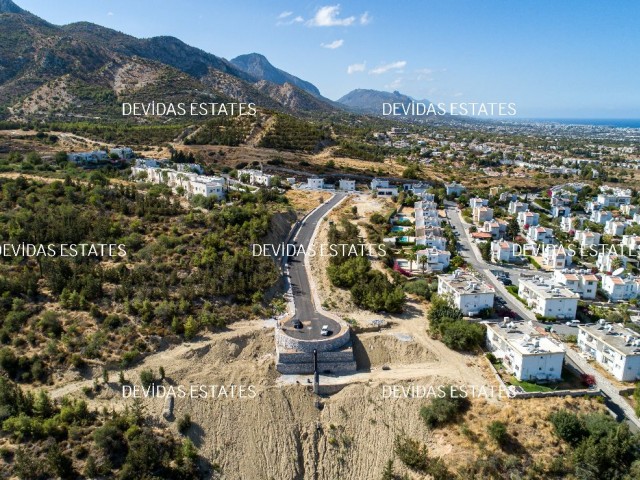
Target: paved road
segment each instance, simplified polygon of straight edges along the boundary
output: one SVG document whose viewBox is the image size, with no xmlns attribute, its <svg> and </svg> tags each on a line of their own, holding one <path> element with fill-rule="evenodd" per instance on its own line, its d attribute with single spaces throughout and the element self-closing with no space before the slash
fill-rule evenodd
<svg viewBox="0 0 640 480">
<path fill-rule="evenodd" d="M 340 325 L 334 320 L 318 312 L 314 305 L 310 289 L 309 281 L 304 263 L 305 256 L 315 229 L 318 222 L 322 216 L 336 206 L 344 197 L 345 193 L 338 193 L 320 207 L 315 210 L 300 223 L 294 231 L 291 242 L 296 248 L 297 255 L 288 257 L 288 271 L 293 294 L 296 313 L 294 317 L 283 325 L 289 335 L 296 338 L 307 339 L 313 339 L 324 338 L 319 334 L 323 325 L 328 325 L 331 332 L 336 333 L 340 331 Z M 293 328 L 293 319 L 299 319 L 303 324 L 303 328 L 299 330 Z"/>
<path fill-rule="evenodd" d="M 496 296 L 503 297 L 510 309 L 519 314 L 522 319 L 529 320 L 536 326 L 543 327 L 542 323 L 538 322 L 533 313 L 512 296 L 491 272 L 494 267 L 483 260 L 478 249 L 472 242 L 454 202 L 445 202 L 447 216 L 454 230 L 458 232 L 459 249 L 464 259 L 475 269 L 483 274 L 486 281 L 496 289 Z M 640 422 L 628 402 L 618 393 L 618 389 L 601 373 L 590 365 L 579 353 L 567 346 L 566 351 L 565 361 L 580 371 L 594 376 L 598 387 L 605 395 L 607 406 L 618 415 L 619 419 L 625 417 L 633 430 L 640 429 Z M 569 331 L 570 327 L 563 326 L 560 330 L 564 331 L 565 327 Z"/>
</svg>

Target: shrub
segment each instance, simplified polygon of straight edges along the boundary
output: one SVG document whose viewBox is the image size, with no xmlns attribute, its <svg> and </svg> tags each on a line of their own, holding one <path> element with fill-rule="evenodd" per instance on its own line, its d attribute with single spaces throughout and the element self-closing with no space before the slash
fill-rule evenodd
<svg viewBox="0 0 640 480">
<path fill-rule="evenodd" d="M 426 446 L 417 441 L 404 436 L 403 437 L 397 436 L 394 445 L 394 450 L 399 459 L 408 467 L 413 470 L 424 473 L 426 473 L 428 468 L 428 458 L 426 448 Z"/>
<path fill-rule="evenodd" d="M 470 403 L 469 399 L 463 397 L 457 393 L 453 387 L 449 386 L 445 386 L 442 390 L 442 394 L 432 400 L 430 404 L 422 407 L 420 411 L 420 415 L 425 423 L 430 428 L 435 428 L 452 422 L 456 420 L 459 414 L 463 413 L 470 407 Z"/>
<path fill-rule="evenodd" d="M 191 427 L 192 423 L 191 419 L 189 414 L 184 414 L 178 421 L 177 425 L 179 433 L 185 434 L 187 430 Z"/>
<path fill-rule="evenodd" d="M 487 429 L 488 433 L 492 440 L 494 440 L 498 445 L 502 446 L 506 441 L 508 437 L 506 426 L 503 422 L 495 420 L 489 425 Z"/>
<path fill-rule="evenodd" d="M 554 427 L 555 433 L 566 442 L 574 446 L 578 444 L 587 434 L 584 422 L 576 415 L 565 410 L 561 410 L 550 415 L 550 420 Z"/>
<path fill-rule="evenodd" d="M 149 369 L 145 369 L 140 372 L 140 379 L 141 383 L 145 388 L 150 386 L 155 382 L 155 378 L 153 372 Z"/>
</svg>

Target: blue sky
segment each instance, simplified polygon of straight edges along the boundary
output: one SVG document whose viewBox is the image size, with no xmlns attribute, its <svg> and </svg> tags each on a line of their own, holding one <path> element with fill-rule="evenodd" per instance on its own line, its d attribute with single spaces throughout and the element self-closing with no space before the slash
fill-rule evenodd
<svg viewBox="0 0 640 480">
<path fill-rule="evenodd" d="M 520 117 L 577 118 L 640 118 L 640 2 L 629 0 L 610 2 L 590 0 L 433 0 L 320 2 L 293 0 L 260 1 L 189 0 L 14 0 L 22 7 L 55 24 L 89 21 L 139 37 L 171 35 L 214 54 L 230 59 L 243 53 L 260 52 L 276 66 L 315 84 L 325 96 L 335 100 L 355 88 L 398 90 L 419 99 L 426 98 L 435 102 L 514 102 Z"/>
</svg>

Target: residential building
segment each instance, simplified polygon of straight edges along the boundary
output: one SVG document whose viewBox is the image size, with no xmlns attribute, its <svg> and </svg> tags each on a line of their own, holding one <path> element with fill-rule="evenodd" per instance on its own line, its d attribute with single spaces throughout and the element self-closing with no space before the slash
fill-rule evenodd
<svg viewBox="0 0 640 480">
<path fill-rule="evenodd" d="M 626 224 L 627 223 L 615 220 L 610 220 L 605 223 L 604 232 L 605 234 L 615 236 L 622 236 L 626 227 Z"/>
<path fill-rule="evenodd" d="M 201 174 L 205 173 L 204 172 L 204 170 L 202 166 L 196 163 L 177 163 L 176 165 L 175 163 L 176 170 L 180 172 L 191 172 Z"/>
<path fill-rule="evenodd" d="M 378 187 L 376 191 L 377 195 L 381 197 L 388 197 L 397 196 L 398 194 L 398 188 L 394 186 L 395 187 Z"/>
<path fill-rule="evenodd" d="M 416 252 L 416 265 L 422 270 L 424 264 L 424 270 L 429 271 L 438 272 L 442 271 L 448 267 L 450 263 L 450 259 L 451 255 L 449 251 L 434 247 L 430 247 Z"/>
<path fill-rule="evenodd" d="M 567 233 L 581 229 L 584 222 L 584 217 L 570 216 L 572 217 L 560 217 L 560 227 L 562 232 Z"/>
<path fill-rule="evenodd" d="M 549 266 L 555 270 L 558 269 L 563 269 L 572 263 L 572 258 L 566 250 L 562 246 L 548 245 L 543 249 L 542 255 L 542 259 L 543 265 Z"/>
<path fill-rule="evenodd" d="M 355 191 L 356 189 L 356 184 L 355 180 L 344 179 L 340 179 L 339 182 L 339 188 L 340 190 L 349 191 Z"/>
<path fill-rule="evenodd" d="M 562 269 L 562 270 L 555 270 L 553 279 L 555 283 L 579 295 L 583 299 L 595 299 L 596 297 L 598 285 L 598 277 L 592 274 L 588 271 L 581 271 Z"/>
<path fill-rule="evenodd" d="M 97 164 L 103 162 L 108 162 L 110 158 L 106 151 L 97 150 L 89 152 L 69 153 L 67 156 L 67 160 L 74 163 L 79 164 L 88 165 Z"/>
<path fill-rule="evenodd" d="M 610 273 L 622 267 L 625 268 L 628 262 L 628 258 L 624 255 L 617 254 L 613 251 L 599 251 L 596 263 L 596 267 L 602 272 Z"/>
<path fill-rule="evenodd" d="M 556 381 L 561 379 L 565 350 L 563 346 L 546 335 L 542 335 L 524 322 L 503 322 L 499 324 L 491 324 L 487 325 L 486 347 L 493 353 L 495 357 L 501 360 L 504 367 L 520 381 Z"/>
<path fill-rule="evenodd" d="M 519 212 L 517 217 L 517 221 L 521 229 L 527 228 L 531 226 L 537 226 L 539 223 L 539 214 L 528 210 L 523 212 Z"/>
<path fill-rule="evenodd" d="M 443 275 L 438 275 L 438 294 L 447 297 L 450 302 L 461 310 L 465 316 L 475 316 L 485 309 L 493 308 L 495 295 L 494 288 L 484 282 L 476 276 L 459 269 L 451 274 Z"/>
<path fill-rule="evenodd" d="M 631 203 L 631 191 L 627 189 L 625 190 L 617 189 L 613 194 L 602 193 L 598 194 L 596 199 L 597 203 L 606 208 L 611 206 L 615 207 L 619 207 L 623 205 Z"/>
<path fill-rule="evenodd" d="M 536 244 L 541 243 L 545 245 L 549 245 L 553 243 L 554 239 L 553 230 L 550 228 L 538 226 L 530 226 L 527 231 L 526 239 L 530 243 Z"/>
<path fill-rule="evenodd" d="M 430 235 L 424 234 L 420 236 L 416 236 L 416 245 L 423 246 L 431 248 L 436 248 L 440 250 L 446 250 L 447 241 L 445 237 L 437 235 L 429 234 Z"/>
<path fill-rule="evenodd" d="M 315 177 L 311 177 L 307 179 L 307 187 L 310 189 L 324 189 L 325 184 L 324 183 L 324 179 L 322 178 Z"/>
<path fill-rule="evenodd" d="M 621 244 L 630 254 L 638 251 L 640 244 L 640 236 L 630 235 L 623 235 Z"/>
<path fill-rule="evenodd" d="M 578 246 L 583 249 L 587 249 L 592 246 L 598 246 L 600 241 L 601 236 L 600 233 L 594 232 L 587 230 L 576 230 L 574 237 L 574 241 L 578 242 Z"/>
<path fill-rule="evenodd" d="M 601 319 L 596 325 L 580 325 L 578 335 L 578 346 L 582 352 L 594 359 L 619 381 L 634 382 L 640 378 L 640 337 L 637 332 L 617 324 L 607 323 Z"/>
<path fill-rule="evenodd" d="M 488 200 L 486 199 L 476 197 L 469 200 L 469 205 L 472 210 L 478 207 L 488 206 Z"/>
<path fill-rule="evenodd" d="M 181 191 L 188 197 L 199 194 L 208 197 L 224 198 L 225 194 L 225 179 L 221 177 L 207 176 L 200 175 L 192 172 L 179 172 L 176 170 L 164 168 L 150 167 L 145 165 L 132 167 L 132 175 L 135 179 L 158 184 L 166 184 L 175 191 Z M 140 163 L 136 165 L 144 165 Z"/>
<path fill-rule="evenodd" d="M 370 186 L 371 190 L 375 191 L 379 188 L 389 188 L 389 180 L 379 179 L 380 178 L 375 178 L 371 181 Z"/>
<path fill-rule="evenodd" d="M 253 185 L 262 185 L 270 188 L 274 176 L 269 174 L 264 173 L 262 170 L 250 169 L 246 169 L 238 171 L 238 176 L 240 180 Z"/>
<path fill-rule="evenodd" d="M 463 185 L 459 184 L 454 181 L 455 182 L 453 182 L 449 184 L 445 184 L 446 195 L 451 195 L 458 196 L 462 194 L 462 192 L 466 190 L 467 189 Z"/>
<path fill-rule="evenodd" d="M 637 298 L 640 288 L 640 279 L 630 275 L 622 275 L 618 276 L 608 275 L 602 275 L 602 290 L 610 301 L 625 301 Z"/>
<path fill-rule="evenodd" d="M 486 221 L 492 220 L 494 215 L 493 209 L 489 207 L 484 206 L 480 206 L 473 209 L 473 221 L 477 223 L 483 223 Z"/>
<path fill-rule="evenodd" d="M 114 147 L 116 148 L 111 148 L 109 151 L 110 155 L 116 155 L 118 158 L 123 160 L 132 159 L 136 156 L 135 155 L 132 149 L 128 147 Z"/>
<path fill-rule="evenodd" d="M 571 210 L 569 206 L 563 205 L 556 205 L 552 207 L 551 212 L 551 216 L 554 218 L 569 217 L 571 212 Z"/>
<path fill-rule="evenodd" d="M 631 216 L 635 215 L 638 211 L 638 206 L 629 204 L 625 204 L 620 207 L 620 211 L 623 215 L 627 216 Z"/>
<path fill-rule="evenodd" d="M 494 262 L 512 262 L 516 260 L 517 256 L 515 253 L 514 243 L 507 241 L 501 240 L 499 241 L 493 241 L 491 244 L 491 260 Z"/>
<path fill-rule="evenodd" d="M 511 201 L 508 206 L 508 212 L 509 214 L 514 215 L 518 214 L 518 213 L 527 211 L 529 207 L 528 203 L 524 203 L 519 201 Z"/>
<path fill-rule="evenodd" d="M 574 319 L 578 305 L 579 295 L 565 288 L 547 284 L 543 279 L 537 278 L 530 280 L 521 278 L 519 281 L 519 287 L 518 294 L 532 311 L 538 315 L 549 318 Z"/>
<path fill-rule="evenodd" d="M 596 210 L 591 212 L 590 221 L 604 225 L 608 221 L 613 219 L 613 212 L 606 210 Z"/>
</svg>

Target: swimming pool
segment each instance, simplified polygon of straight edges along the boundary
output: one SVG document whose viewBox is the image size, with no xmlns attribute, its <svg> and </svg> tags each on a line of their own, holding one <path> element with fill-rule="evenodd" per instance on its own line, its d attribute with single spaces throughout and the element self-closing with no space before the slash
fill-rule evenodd
<svg viewBox="0 0 640 480">
<path fill-rule="evenodd" d="M 393 226 L 391 229 L 392 232 L 403 232 L 408 230 L 412 227 L 404 226 Z"/>
</svg>

